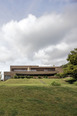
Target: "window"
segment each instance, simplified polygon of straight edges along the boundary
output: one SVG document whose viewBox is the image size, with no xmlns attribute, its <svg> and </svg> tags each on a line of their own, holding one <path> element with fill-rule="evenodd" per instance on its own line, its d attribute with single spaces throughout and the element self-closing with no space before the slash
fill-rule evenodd
<svg viewBox="0 0 77 116">
<path fill-rule="evenodd" d="M 26 71 L 28 70 L 20 69 L 16 69 L 13 71 Z"/>
<path fill-rule="evenodd" d="M 29 71 L 36 71 L 36 69 L 32 69 Z"/>
<path fill-rule="evenodd" d="M 9 75 L 5 75 L 5 79 L 10 79 L 12 77 Z"/>
</svg>

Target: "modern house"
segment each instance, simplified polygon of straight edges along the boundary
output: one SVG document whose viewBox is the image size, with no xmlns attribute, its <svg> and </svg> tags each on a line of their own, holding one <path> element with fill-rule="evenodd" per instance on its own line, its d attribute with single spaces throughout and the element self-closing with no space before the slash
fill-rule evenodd
<svg viewBox="0 0 77 116">
<path fill-rule="evenodd" d="M 15 77 L 13 76 L 18 76 L 20 78 L 22 75 L 24 77 L 29 76 L 27 77 L 32 76 L 34 78 L 38 78 L 39 75 L 41 78 L 45 76 L 47 76 L 49 78 L 53 78 L 54 75 L 58 73 L 62 72 L 62 67 L 54 67 L 48 66 L 50 67 L 46 66 L 47 67 L 39 66 L 10 66 L 10 72 L 4 72 L 4 80 L 6 80 Z"/>
</svg>

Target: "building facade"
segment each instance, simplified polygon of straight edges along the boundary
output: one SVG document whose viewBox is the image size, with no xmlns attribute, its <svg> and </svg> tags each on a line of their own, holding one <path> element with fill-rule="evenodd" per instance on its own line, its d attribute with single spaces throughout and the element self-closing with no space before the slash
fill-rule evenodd
<svg viewBox="0 0 77 116">
<path fill-rule="evenodd" d="M 48 76 L 48 78 L 52 78 L 55 74 L 60 73 L 62 72 L 62 68 L 60 67 L 50 67 L 46 66 L 48 67 L 36 66 L 10 66 L 10 72 L 4 72 L 4 80 L 6 80 L 14 77 L 15 76 L 21 77 L 22 75 L 24 77 L 29 76 L 27 77 L 32 76 L 34 78 L 38 78 L 39 75 L 42 79 L 43 76 Z"/>
</svg>

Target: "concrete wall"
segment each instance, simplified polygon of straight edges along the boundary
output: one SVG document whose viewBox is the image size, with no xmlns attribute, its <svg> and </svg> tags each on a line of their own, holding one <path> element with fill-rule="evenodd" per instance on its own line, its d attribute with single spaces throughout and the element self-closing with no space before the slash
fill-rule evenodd
<svg viewBox="0 0 77 116">
<path fill-rule="evenodd" d="M 63 72 L 63 68 L 61 67 L 55 67 L 55 69 L 57 72 L 58 73 L 62 73 Z"/>
</svg>

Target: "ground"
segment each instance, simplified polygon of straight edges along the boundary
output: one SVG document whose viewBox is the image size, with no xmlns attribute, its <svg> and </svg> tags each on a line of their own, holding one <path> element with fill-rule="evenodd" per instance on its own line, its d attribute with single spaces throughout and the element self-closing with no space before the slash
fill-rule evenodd
<svg viewBox="0 0 77 116">
<path fill-rule="evenodd" d="M 70 84 L 65 80 L 69 80 L 68 78 L 66 79 L 11 79 L 4 82 L 0 82 L 0 116 L 77 116 L 77 86 L 74 84 Z M 59 86 L 52 86 L 52 84 L 50 83 L 54 82 L 62 84 Z"/>
</svg>

